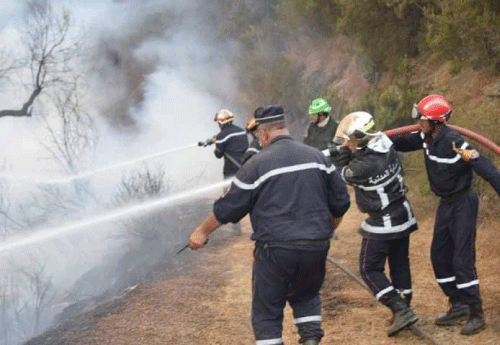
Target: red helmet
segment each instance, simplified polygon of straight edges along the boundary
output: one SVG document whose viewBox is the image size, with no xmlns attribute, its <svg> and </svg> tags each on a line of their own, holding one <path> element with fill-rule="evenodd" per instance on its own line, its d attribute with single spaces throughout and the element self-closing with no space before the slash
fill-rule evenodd
<svg viewBox="0 0 500 345">
<path fill-rule="evenodd" d="M 428 95 L 422 99 L 419 103 L 414 105 L 412 112 L 412 117 L 415 119 L 432 120 L 436 121 L 445 122 L 450 118 L 452 110 L 450 105 L 444 97 L 440 95 Z"/>
</svg>

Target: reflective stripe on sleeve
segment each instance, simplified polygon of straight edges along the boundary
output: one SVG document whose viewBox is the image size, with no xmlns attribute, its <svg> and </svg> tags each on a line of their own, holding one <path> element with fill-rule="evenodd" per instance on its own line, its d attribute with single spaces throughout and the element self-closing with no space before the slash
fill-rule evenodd
<svg viewBox="0 0 500 345">
<path fill-rule="evenodd" d="M 228 135 L 222 139 L 220 140 L 216 140 L 216 142 L 214 143 L 218 144 L 222 143 L 226 141 L 230 138 L 236 136 L 246 135 L 246 132 L 237 132 Z"/>
<path fill-rule="evenodd" d="M 461 159 L 461 155 L 457 153 L 458 154 L 454 157 L 450 158 L 442 158 L 432 155 L 429 154 L 429 150 L 427 148 L 427 144 L 424 143 L 423 148 L 424 146 L 425 153 L 428 158 L 433 161 L 440 163 L 449 164 L 453 164 L 455 163 Z M 461 149 L 465 149 L 469 144 L 465 141 L 460 148 Z"/>
</svg>

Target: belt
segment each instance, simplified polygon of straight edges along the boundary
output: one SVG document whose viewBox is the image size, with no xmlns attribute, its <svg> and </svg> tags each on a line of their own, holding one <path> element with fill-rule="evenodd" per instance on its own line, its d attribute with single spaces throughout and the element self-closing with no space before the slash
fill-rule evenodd
<svg viewBox="0 0 500 345">
<path fill-rule="evenodd" d="M 284 245 L 315 245 L 319 246 L 329 244 L 331 240 L 327 239 L 323 239 L 321 240 L 302 240 L 280 241 L 256 241 L 256 245 L 259 246 L 266 247 Z"/>
<path fill-rule="evenodd" d="M 454 193 L 446 197 L 442 197 L 441 200 L 446 203 L 448 204 L 452 204 L 455 201 L 461 196 L 466 193 L 470 192 L 472 188 L 470 187 L 469 187 Z"/>
</svg>

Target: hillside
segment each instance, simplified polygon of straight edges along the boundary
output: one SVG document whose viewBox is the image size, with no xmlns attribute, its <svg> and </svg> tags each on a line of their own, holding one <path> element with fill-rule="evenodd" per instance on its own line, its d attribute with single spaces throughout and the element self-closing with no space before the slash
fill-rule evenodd
<svg viewBox="0 0 500 345">
<path fill-rule="evenodd" d="M 206 248 L 197 252 L 186 252 L 180 257 L 177 272 L 174 276 L 165 272 L 149 282 L 140 285 L 128 292 L 26 343 L 32 345 L 147 344 L 171 344 L 188 345 L 197 344 L 218 345 L 241 344 L 254 344 L 250 321 L 252 242 L 248 238 L 251 230 L 249 222 L 245 217 L 243 236 L 226 239 L 213 239 Z M 420 319 L 418 325 L 431 334 L 440 345 L 498 344 L 500 337 L 500 310 L 497 303 L 500 298 L 500 286 L 496 283 L 500 278 L 500 273 L 497 268 L 500 247 L 497 242 L 492 240 L 500 230 L 498 222 L 481 222 L 478 231 L 478 266 L 486 317 L 488 325 L 486 331 L 471 337 L 463 337 L 458 334 L 460 327 L 439 328 L 433 325 L 433 319 L 446 308 L 446 300 L 435 282 L 429 260 L 429 245 L 431 237 L 432 219 L 419 218 L 419 230 L 412 235 L 410 251 L 414 289 L 414 308 Z M 339 343 L 364 345 L 373 344 L 429 344 L 428 340 L 419 337 L 409 330 L 405 330 L 392 339 L 385 335 L 391 313 L 335 265 L 328 263 L 327 277 L 322 292 L 325 336 L 322 343 L 327 344 Z M 355 208 L 351 208 L 338 230 L 338 241 L 332 241 L 331 256 L 339 260 L 353 272 L 357 272 L 357 258 L 361 239 L 356 230 L 363 217 Z M 286 307 L 284 337 L 286 344 L 295 344 L 298 340 L 290 309 Z"/>
</svg>

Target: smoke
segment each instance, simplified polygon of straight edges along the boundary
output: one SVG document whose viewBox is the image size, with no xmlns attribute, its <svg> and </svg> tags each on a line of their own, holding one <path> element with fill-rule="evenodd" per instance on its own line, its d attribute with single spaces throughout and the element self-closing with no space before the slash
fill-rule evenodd
<svg viewBox="0 0 500 345">
<path fill-rule="evenodd" d="M 158 166 L 164 169 L 169 191 L 175 193 L 220 181 L 222 177 L 222 161 L 215 159 L 212 147 L 202 148 L 192 145 L 216 134 L 219 129 L 213 121 L 214 113 L 223 108 L 231 109 L 237 116 L 236 123 L 243 124 L 246 118 L 238 98 L 237 82 L 234 75 L 237 46 L 219 35 L 217 1 L 191 0 L 183 1 L 163 0 L 98 1 L 86 0 L 53 0 L 55 9 L 67 8 L 74 22 L 74 30 L 83 29 L 86 33 L 87 54 L 81 66 L 89 86 L 86 105 L 95 122 L 98 140 L 86 170 L 94 170 L 164 151 L 173 152 L 134 166 L 127 166 L 86 177 L 84 181 L 50 189 L 36 184 L 36 176 L 59 177 L 63 174 L 43 145 L 46 133 L 43 122 L 38 115 L 43 111 L 50 113 L 51 109 L 35 104 L 32 118 L 0 118 L 1 165 L 8 173 L 35 176 L 16 182 L 3 179 L 6 189 L 15 197 L 9 217 L 20 217 L 27 223 L 44 222 L 44 227 L 57 226 L 95 214 L 96 208 L 112 207 L 109 202 L 121 180 L 139 170 Z M 27 248 L 0 264 L 0 272 L 11 262 L 18 268 L 36 261 L 59 289 L 65 289 L 105 258 L 111 260 L 119 257 L 118 249 L 125 242 L 123 238 L 110 238 L 123 224 L 99 224 L 67 237 Z M 139 237 L 161 231 L 159 239 L 144 241 L 140 244 L 168 242 L 170 246 L 185 241 L 193 222 L 182 224 L 182 220 L 173 220 L 178 210 L 170 209 L 152 219 L 129 219 L 137 229 L 147 228 L 148 233 L 138 233 Z M 17 0 L 3 2 L 0 30 L 0 42 L 14 42 L 8 38 L 22 18 L 23 8 Z M 0 97 L 0 108 L 15 108 L 28 91 L 6 90 Z M 153 253 L 147 246 L 128 256 L 138 261 L 145 251 L 151 255 L 148 260 L 158 259 L 162 253 L 160 248 Z M 98 291 L 104 291 L 108 287 L 89 280 L 87 285 Z M 194 215 L 199 210 L 207 211 L 205 201 L 190 210 Z M 16 203 L 29 203 L 24 209 L 13 210 Z M 0 220 L 9 224 L 2 206 Z M 113 265 L 99 272 L 113 273 Z M 42 191 L 51 198 L 43 199 L 38 196 Z M 79 203 L 73 204 L 74 193 L 78 194 Z M 101 284 L 115 283 L 101 277 Z M 47 213 L 48 207 L 57 207 L 57 211 Z M 122 259 L 122 269 L 131 262 Z M 9 282 L 0 280 L 0 290 Z M 15 335 L 5 341 L 15 343 Z M 84 279 L 79 279 L 78 286 L 84 285 Z M 181 231 L 173 226 L 186 226 Z"/>
</svg>

